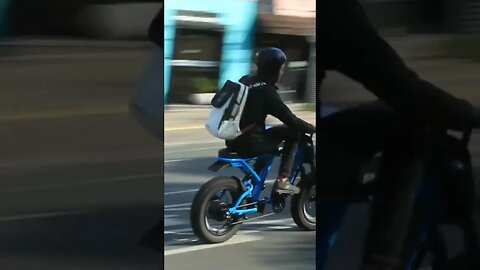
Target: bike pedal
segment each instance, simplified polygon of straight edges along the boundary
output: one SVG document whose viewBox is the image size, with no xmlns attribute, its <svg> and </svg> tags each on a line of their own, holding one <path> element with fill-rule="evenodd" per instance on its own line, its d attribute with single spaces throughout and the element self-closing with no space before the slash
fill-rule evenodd
<svg viewBox="0 0 480 270">
<path fill-rule="evenodd" d="M 265 209 L 265 203 L 258 203 L 257 205 L 257 209 L 259 213 L 263 214 Z"/>
<path fill-rule="evenodd" d="M 282 212 L 283 211 L 285 207 L 285 203 L 281 202 L 276 203 L 272 204 L 272 209 L 274 213 L 278 213 L 277 214 Z"/>
<path fill-rule="evenodd" d="M 283 211 L 285 207 L 286 203 L 286 198 L 284 195 L 278 194 L 276 194 L 272 196 L 272 209 L 274 213 L 279 213 Z"/>
</svg>

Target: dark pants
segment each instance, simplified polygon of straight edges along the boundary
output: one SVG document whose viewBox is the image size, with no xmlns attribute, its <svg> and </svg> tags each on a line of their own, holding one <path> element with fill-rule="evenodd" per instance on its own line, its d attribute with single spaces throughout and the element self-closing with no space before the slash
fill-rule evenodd
<svg viewBox="0 0 480 270">
<path fill-rule="evenodd" d="M 258 156 L 275 152 L 283 141 L 284 143 L 282 153 L 281 162 L 279 170 L 279 177 L 289 177 L 291 174 L 294 162 L 296 151 L 298 147 L 299 136 L 299 132 L 285 125 L 279 125 L 266 130 L 262 133 L 246 134 L 240 136 L 234 140 L 226 142 L 227 147 L 243 156 L 248 157 Z M 256 164 L 257 170 L 262 164 Z"/>
<path fill-rule="evenodd" d="M 331 210 L 332 206 L 322 207 L 322 203 L 329 204 L 333 203 L 325 199 L 332 195 L 350 196 L 355 194 L 360 186 L 358 175 L 362 167 L 378 152 L 383 152 L 383 161 L 380 166 L 378 184 L 374 190 L 374 201 L 372 206 L 369 229 L 367 233 L 365 252 L 365 264 L 372 263 L 397 267 L 401 256 L 403 246 L 408 234 L 412 220 L 414 199 L 420 182 L 423 176 L 423 171 L 427 142 L 429 135 L 425 127 L 409 119 L 401 117 L 387 106 L 382 103 L 373 103 L 359 106 L 334 114 L 320 120 L 317 126 L 318 188 L 320 193 L 319 200 L 320 204 L 318 208 L 317 245 L 318 252 L 326 252 L 329 240 L 329 232 L 338 227 L 346 209 L 341 200 L 336 202 L 339 206 L 333 215 Z"/>
</svg>

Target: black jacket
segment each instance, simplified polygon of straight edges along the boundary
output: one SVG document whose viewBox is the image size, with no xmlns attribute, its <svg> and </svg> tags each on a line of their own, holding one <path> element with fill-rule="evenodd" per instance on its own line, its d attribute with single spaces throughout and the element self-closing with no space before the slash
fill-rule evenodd
<svg viewBox="0 0 480 270">
<path fill-rule="evenodd" d="M 278 93 L 278 89 L 275 85 L 267 84 L 266 85 L 255 87 L 250 89 L 244 108 L 240 122 L 240 127 L 242 130 L 251 126 L 246 133 L 262 133 L 265 129 L 265 122 L 267 115 L 271 115 L 277 118 L 286 125 L 300 132 L 309 133 L 315 133 L 315 127 L 294 115 L 290 109 L 284 103 Z M 239 81 L 247 85 L 251 85 L 257 82 L 262 82 L 257 77 L 248 75 L 241 78 Z"/>
<path fill-rule="evenodd" d="M 415 119 L 425 124 L 433 124 L 455 129 L 461 129 L 470 128 L 478 122 L 476 110 L 466 101 L 455 97 L 417 76 L 417 74 L 408 68 L 399 56 L 386 41 L 381 38 L 371 24 L 361 4 L 356 0 L 323 0 L 317 2 L 317 52 L 320 70 L 336 70 L 357 81 L 363 85 L 381 100 L 387 103 L 397 111 L 411 119 Z"/>
</svg>

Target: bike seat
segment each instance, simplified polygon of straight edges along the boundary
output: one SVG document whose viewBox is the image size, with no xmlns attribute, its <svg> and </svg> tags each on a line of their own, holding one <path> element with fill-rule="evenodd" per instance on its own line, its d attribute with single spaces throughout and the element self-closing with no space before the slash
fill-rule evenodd
<svg viewBox="0 0 480 270">
<path fill-rule="evenodd" d="M 249 156 L 241 155 L 238 153 L 228 148 L 225 148 L 218 151 L 218 156 L 219 158 L 238 159 L 246 159 L 258 157 L 260 156 Z M 273 152 L 269 154 L 277 155 L 280 155 L 282 148 L 282 146 L 280 146 Z"/>
<path fill-rule="evenodd" d="M 227 148 L 225 148 L 218 151 L 218 157 L 222 158 L 235 159 L 241 159 L 246 157 L 242 156 L 236 152 L 233 151 Z"/>
</svg>

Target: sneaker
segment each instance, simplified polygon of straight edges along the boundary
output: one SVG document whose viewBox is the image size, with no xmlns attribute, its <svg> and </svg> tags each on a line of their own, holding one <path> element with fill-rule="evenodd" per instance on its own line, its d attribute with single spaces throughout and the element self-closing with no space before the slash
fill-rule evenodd
<svg viewBox="0 0 480 270">
<path fill-rule="evenodd" d="M 300 193 L 300 188 L 299 188 L 296 186 L 291 184 L 290 182 L 286 181 L 285 182 L 275 181 L 273 188 L 274 191 L 280 194 L 291 194 L 291 195 Z"/>
</svg>

